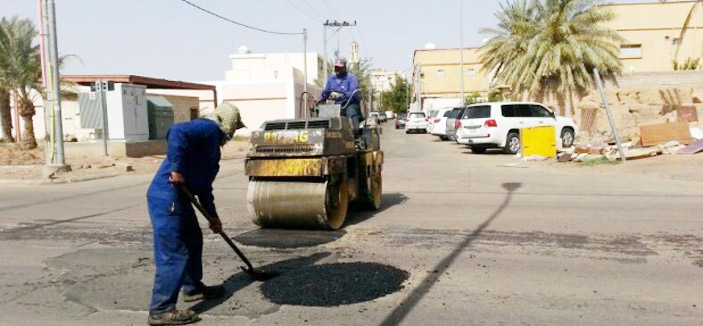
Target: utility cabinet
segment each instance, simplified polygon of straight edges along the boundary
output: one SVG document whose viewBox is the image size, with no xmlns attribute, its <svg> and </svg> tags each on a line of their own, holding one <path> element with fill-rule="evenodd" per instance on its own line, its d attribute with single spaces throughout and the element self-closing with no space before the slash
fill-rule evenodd
<svg viewBox="0 0 703 326">
<path fill-rule="evenodd" d="M 114 90 L 107 92 L 106 96 L 108 123 L 108 129 L 109 139 L 114 140 L 122 140 L 130 142 L 139 141 L 147 141 L 149 138 L 149 132 L 147 108 L 146 93 L 146 86 L 129 84 L 118 84 L 114 84 Z"/>
<path fill-rule="evenodd" d="M 149 140 L 149 124 L 147 111 L 146 86 L 129 84 L 111 83 L 109 89 L 106 93 L 104 102 L 99 92 L 78 93 L 80 108 L 81 128 L 103 129 L 103 112 L 107 113 L 107 127 L 110 140 L 133 142 Z M 103 111 L 103 102 L 106 106 Z"/>
<path fill-rule="evenodd" d="M 147 96 L 147 104 L 149 128 L 149 139 L 165 139 L 169 128 L 174 124 L 174 111 L 173 106 L 164 96 Z"/>
</svg>

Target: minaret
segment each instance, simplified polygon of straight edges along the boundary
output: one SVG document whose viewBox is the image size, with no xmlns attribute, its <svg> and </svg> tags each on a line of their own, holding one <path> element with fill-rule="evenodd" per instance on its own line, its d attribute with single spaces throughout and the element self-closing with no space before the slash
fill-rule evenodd
<svg viewBox="0 0 703 326">
<path fill-rule="evenodd" d="M 350 66 L 357 65 L 360 63 L 359 50 L 359 44 L 355 41 L 353 41 L 350 46 L 350 61 L 349 59 Z"/>
</svg>

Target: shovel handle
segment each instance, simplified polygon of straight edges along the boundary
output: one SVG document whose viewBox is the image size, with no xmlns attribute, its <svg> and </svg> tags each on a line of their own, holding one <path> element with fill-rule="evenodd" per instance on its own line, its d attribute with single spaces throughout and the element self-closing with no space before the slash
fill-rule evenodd
<svg viewBox="0 0 703 326">
<path fill-rule="evenodd" d="M 205 209 L 196 197 L 189 191 L 187 187 L 183 185 L 179 185 L 180 190 L 188 197 L 190 201 L 210 223 L 213 223 L 213 219 L 210 215 Z M 239 249 L 229 237 L 222 230 L 217 232 L 227 243 L 235 252 L 244 263 L 245 263 L 249 270 L 254 270 L 253 266 L 243 253 Z"/>
</svg>

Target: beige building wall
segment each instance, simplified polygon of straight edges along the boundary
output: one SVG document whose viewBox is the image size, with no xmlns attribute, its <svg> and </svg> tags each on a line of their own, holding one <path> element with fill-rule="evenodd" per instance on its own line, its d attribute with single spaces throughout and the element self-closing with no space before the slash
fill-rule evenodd
<svg viewBox="0 0 703 326">
<path fill-rule="evenodd" d="M 621 48 L 621 56 L 624 73 L 655 72 L 673 71 L 673 62 L 683 63 L 687 58 L 699 58 L 703 57 L 703 2 L 689 1 L 678 1 L 676 2 L 657 2 L 614 4 L 605 6 L 614 12 L 616 18 L 606 25 L 616 30 L 625 40 Z M 688 16 L 693 8 L 688 28 L 681 39 L 681 32 Z M 698 63 L 703 64 L 703 59 Z"/>
<path fill-rule="evenodd" d="M 419 92 L 423 98 L 429 97 L 440 98 L 459 98 L 461 81 L 460 62 L 460 49 L 430 49 L 428 50 L 416 50 L 414 56 L 413 63 L 416 68 L 413 79 L 413 92 Z M 464 56 L 464 90 L 465 96 L 476 91 L 485 96 L 489 90 L 489 77 L 482 69 L 477 48 L 466 48 L 463 50 Z"/>
</svg>

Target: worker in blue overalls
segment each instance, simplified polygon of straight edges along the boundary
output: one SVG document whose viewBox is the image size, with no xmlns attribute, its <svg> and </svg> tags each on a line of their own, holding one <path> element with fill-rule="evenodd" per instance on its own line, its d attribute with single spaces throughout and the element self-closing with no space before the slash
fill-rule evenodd
<svg viewBox="0 0 703 326">
<path fill-rule="evenodd" d="M 352 74 L 348 73 L 346 60 L 342 59 L 336 59 L 334 66 L 335 74 L 329 77 L 327 81 L 326 86 L 321 95 L 321 101 L 334 100 L 336 104 L 342 105 L 342 115 L 351 119 L 355 134 L 359 134 L 359 128 L 362 118 L 360 110 L 359 87 L 358 79 Z"/>
<path fill-rule="evenodd" d="M 182 289 L 184 301 L 208 300 L 223 296 L 224 290 L 223 286 L 205 286 L 202 282 L 202 261 L 203 237 L 194 211 L 187 196 L 180 191 L 178 187 L 185 186 L 197 197 L 213 219 L 210 229 L 217 233 L 223 229 L 215 208 L 212 184 L 218 172 L 221 154 L 220 147 L 230 140 L 237 129 L 244 127 L 238 110 L 233 104 L 223 103 L 217 107 L 211 115 L 183 123 L 176 124 L 169 129 L 167 136 L 167 156 L 155 176 L 147 192 L 148 209 L 154 233 L 154 257 L 156 269 L 148 320 L 149 325 L 182 325 L 200 320 L 196 313 L 191 310 L 175 310 L 179 293 Z"/>
</svg>

